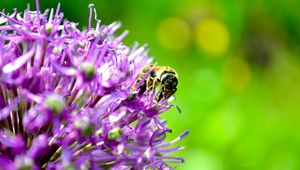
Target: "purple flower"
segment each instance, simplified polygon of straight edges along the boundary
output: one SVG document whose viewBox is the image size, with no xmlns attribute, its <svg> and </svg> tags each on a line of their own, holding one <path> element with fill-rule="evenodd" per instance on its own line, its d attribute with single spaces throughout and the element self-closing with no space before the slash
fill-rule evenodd
<svg viewBox="0 0 300 170">
<path fill-rule="evenodd" d="M 168 154 L 183 148 L 169 146 L 187 135 L 188 130 L 171 142 L 165 142 L 166 134 L 172 132 L 158 116 L 172 106 L 164 99 L 158 102 L 154 102 L 154 96 L 147 93 L 139 94 L 138 78 L 142 69 L 151 63 L 152 59 L 148 57 L 146 46 L 139 47 L 136 45 L 131 48 L 122 43 L 122 39 L 126 36 L 127 31 L 117 37 L 115 31 L 120 27 L 120 23 L 116 22 L 106 26 L 100 24 L 100 20 L 96 19 L 97 23 L 96 28 L 92 28 L 92 19 L 93 5 L 90 6 L 90 18 L 87 30 L 80 31 L 73 22 L 63 20 L 63 15 L 60 11 L 60 5 L 56 8 L 41 14 L 37 0 L 37 11 L 26 10 L 22 15 L 15 10 L 11 15 L 1 12 L 0 23 L 0 165 L 5 169 L 172 169 L 175 163 L 184 163 L 183 159 Z"/>
</svg>

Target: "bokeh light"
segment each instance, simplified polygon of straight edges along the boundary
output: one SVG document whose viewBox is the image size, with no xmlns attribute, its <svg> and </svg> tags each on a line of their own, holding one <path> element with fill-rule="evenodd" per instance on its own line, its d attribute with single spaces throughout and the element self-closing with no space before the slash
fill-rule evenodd
<svg viewBox="0 0 300 170">
<path fill-rule="evenodd" d="M 199 48 L 206 53 L 212 56 L 222 56 L 228 49 L 230 42 L 230 36 L 228 31 L 225 25 L 220 21 L 213 19 L 208 19 L 208 18 L 199 21 L 196 26 L 196 42 Z"/>
<path fill-rule="evenodd" d="M 172 17 L 170 17 L 160 22 L 160 23 L 157 28 L 157 37 L 160 44 L 167 48 L 174 50 L 180 50 L 185 48 L 189 45 L 190 41 L 190 37 L 191 35 L 189 26 L 183 19 Z"/>
</svg>

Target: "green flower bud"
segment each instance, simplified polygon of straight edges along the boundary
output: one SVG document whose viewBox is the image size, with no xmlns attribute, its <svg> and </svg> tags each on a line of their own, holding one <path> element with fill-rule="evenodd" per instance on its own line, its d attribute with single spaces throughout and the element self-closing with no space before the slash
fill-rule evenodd
<svg viewBox="0 0 300 170">
<path fill-rule="evenodd" d="M 95 68 L 93 64 L 89 62 L 85 62 L 80 65 L 80 70 L 84 72 L 86 77 L 88 78 L 92 78 L 90 77 L 94 76 L 95 72 Z"/>
<path fill-rule="evenodd" d="M 17 157 L 15 160 L 16 169 L 19 170 L 31 170 L 33 165 L 33 160 L 31 158 L 27 157 Z"/>
<path fill-rule="evenodd" d="M 60 96 L 56 94 L 50 94 L 50 95 L 46 97 L 45 103 L 46 107 L 50 109 L 53 113 L 58 114 L 62 111 L 66 104 L 65 103 L 64 99 Z"/>
<path fill-rule="evenodd" d="M 115 140 L 121 137 L 122 136 L 121 129 L 120 127 L 116 127 L 118 128 L 111 129 L 108 134 L 108 139 L 111 140 Z"/>
</svg>

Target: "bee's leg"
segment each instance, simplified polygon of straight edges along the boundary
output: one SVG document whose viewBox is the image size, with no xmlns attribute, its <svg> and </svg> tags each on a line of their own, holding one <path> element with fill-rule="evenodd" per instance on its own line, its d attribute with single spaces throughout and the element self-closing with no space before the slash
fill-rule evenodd
<svg viewBox="0 0 300 170">
<path fill-rule="evenodd" d="M 145 81 L 144 79 L 144 82 L 140 85 L 139 90 L 139 95 L 140 95 L 147 91 L 148 94 L 149 90 L 151 90 L 152 83 L 150 82 L 152 82 L 152 78 L 150 77 L 148 77 L 148 79 L 147 77 Z"/>
<path fill-rule="evenodd" d="M 138 94 L 140 95 L 144 93 L 146 90 L 146 80 L 144 79 L 144 75 L 142 74 L 141 73 L 138 77 L 136 82 L 133 88 L 136 89 L 138 85 L 139 85 L 139 86 L 137 90 L 138 90 Z M 141 82 L 142 81 L 144 82 Z"/>
<path fill-rule="evenodd" d="M 153 95 L 157 95 L 155 94 L 156 92 L 156 88 L 158 83 L 158 79 L 156 78 L 152 78 L 151 82 L 149 83 L 151 83 L 150 87 L 149 92 L 151 91 L 151 96 L 153 97 L 154 96 L 154 101 L 156 101 L 156 96 Z"/>
<path fill-rule="evenodd" d="M 163 86 L 159 91 L 155 99 L 158 103 L 163 97 L 163 89 L 162 91 Z"/>
<path fill-rule="evenodd" d="M 142 85 L 140 85 L 138 94 L 140 95 L 144 93 L 146 90 L 146 82 L 143 82 Z"/>
<path fill-rule="evenodd" d="M 150 89 L 151 91 L 151 86 L 149 86 L 149 81 L 151 81 L 151 78 L 148 77 L 145 81 L 143 85 L 144 85 L 143 93 L 146 92 L 148 96 Z"/>
</svg>

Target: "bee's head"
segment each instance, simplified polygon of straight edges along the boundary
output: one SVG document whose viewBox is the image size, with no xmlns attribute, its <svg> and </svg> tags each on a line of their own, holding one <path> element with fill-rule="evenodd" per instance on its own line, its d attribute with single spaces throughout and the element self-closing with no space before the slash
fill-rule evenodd
<svg viewBox="0 0 300 170">
<path fill-rule="evenodd" d="M 173 73 L 164 73 L 161 77 L 161 79 L 162 85 L 168 89 L 176 89 L 178 83 L 178 79 L 176 75 Z"/>
</svg>

